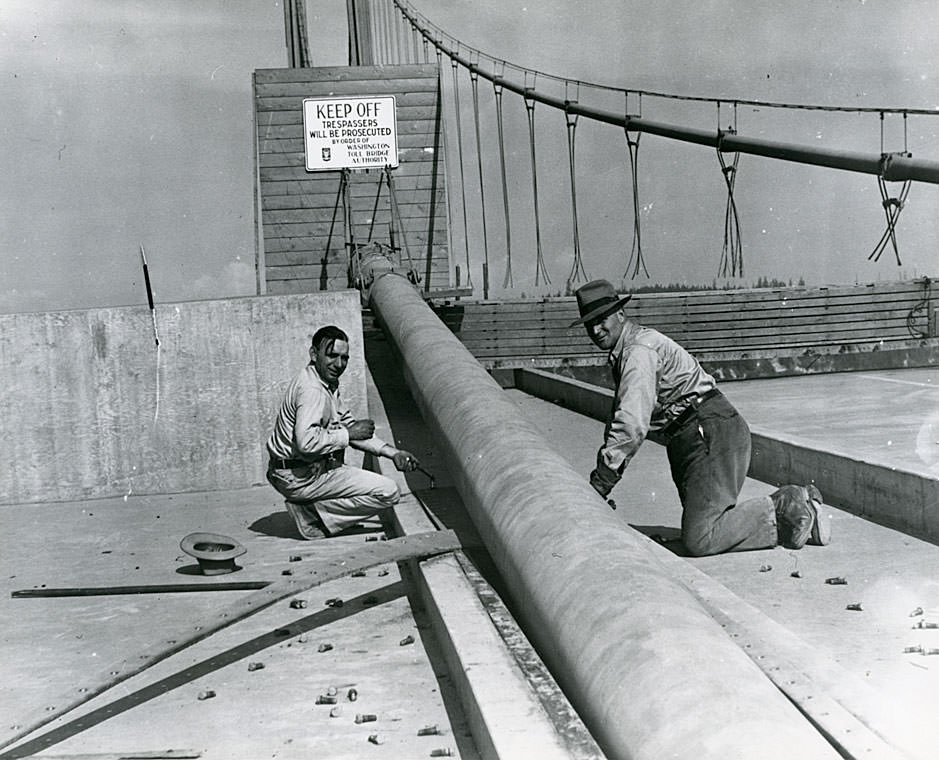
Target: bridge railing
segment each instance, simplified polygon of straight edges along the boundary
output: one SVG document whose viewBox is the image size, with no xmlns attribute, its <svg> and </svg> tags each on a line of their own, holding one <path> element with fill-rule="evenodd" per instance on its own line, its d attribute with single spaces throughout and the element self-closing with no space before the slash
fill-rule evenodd
<svg viewBox="0 0 939 760">
<path fill-rule="evenodd" d="M 686 346 L 711 370 L 727 379 L 747 377 L 856 369 L 878 365 L 885 362 L 926 365 L 935 362 L 937 343 L 937 303 L 932 282 L 925 278 L 921 280 L 843 287 L 764 289 L 637 294 L 627 305 L 627 313 L 641 323 L 659 330 Z M 555 298 L 457 303 L 436 308 L 438 315 L 487 368 L 546 367 L 605 365 L 605 354 L 594 347 L 582 327 L 569 327 L 578 315 L 575 298 Z"/>
</svg>

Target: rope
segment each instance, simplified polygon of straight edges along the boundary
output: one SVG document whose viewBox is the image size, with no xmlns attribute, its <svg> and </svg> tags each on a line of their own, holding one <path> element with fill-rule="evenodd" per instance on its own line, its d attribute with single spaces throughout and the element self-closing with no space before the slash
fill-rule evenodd
<svg viewBox="0 0 939 760">
<path fill-rule="evenodd" d="M 928 326 L 929 316 L 929 307 L 931 299 L 931 281 L 929 277 L 924 277 L 922 283 L 924 288 L 923 297 L 921 301 L 912 307 L 906 318 L 906 322 L 907 328 L 911 336 L 915 338 L 926 338 L 930 337 Z M 927 328 L 924 330 L 920 329 L 915 326 L 915 318 L 923 311 L 927 321 Z"/>
<path fill-rule="evenodd" d="M 421 281 L 420 272 L 415 268 L 408 243 L 406 230 L 402 219 L 397 201 L 396 193 L 393 181 L 393 174 L 390 166 L 385 166 L 385 173 L 387 179 L 392 216 L 392 220 L 390 226 L 390 232 L 393 237 L 394 224 L 396 218 L 401 232 L 401 237 L 408 264 L 409 274 L 409 278 L 415 285 Z M 392 236 L 390 242 L 394 251 L 394 240 Z M 429 281 L 426 286 L 429 290 Z"/>
<path fill-rule="evenodd" d="M 494 83 L 494 92 L 496 104 L 497 124 L 503 198 L 505 225 L 506 251 L 506 270 L 502 288 L 510 288 L 514 287 L 512 272 L 511 245 L 511 234 L 509 200 L 506 171 L 502 99 L 503 89 L 501 85 Z"/>
<path fill-rule="evenodd" d="M 484 299 L 489 299 L 489 288 L 488 267 L 489 263 L 486 209 L 484 191 L 482 160 L 482 150 L 480 132 L 478 90 L 478 74 L 475 69 L 470 72 L 473 96 L 476 148 L 482 222 L 484 254 L 484 271 L 483 275 Z"/>
<path fill-rule="evenodd" d="M 360 282 L 361 273 L 358 258 L 358 249 L 356 244 L 352 216 L 352 207 L 350 193 L 350 184 L 349 180 L 350 172 L 349 168 L 343 168 L 341 175 L 339 192 L 342 196 L 344 224 L 344 235 L 352 283 Z"/>
<path fill-rule="evenodd" d="M 465 181 L 465 170 L 461 121 L 461 112 L 459 94 L 458 69 L 457 62 L 451 58 L 451 64 L 453 84 L 454 103 L 460 170 L 459 174 L 464 232 L 464 248 L 466 267 L 467 287 L 472 288 L 472 282 L 469 258 L 469 243 Z M 438 66 L 441 55 L 441 51 L 437 48 Z"/>
<path fill-rule="evenodd" d="M 369 225 L 369 229 L 367 243 L 371 243 L 373 238 L 373 233 L 378 213 L 378 209 L 381 192 L 385 174 L 383 173 L 379 175 L 373 208 Z"/>
<path fill-rule="evenodd" d="M 631 278 L 634 279 L 638 276 L 641 268 L 648 279 L 649 274 L 643 258 L 641 245 L 640 210 L 638 179 L 638 151 L 641 132 L 637 133 L 634 139 L 629 136 L 628 123 L 624 131 L 630 165 L 632 188 L 634 225 L 633 223 L 633 240 L 629 259 L 627 263 L 627 275 L 631 266 L 632 268 Z"/>
<path fill-rule="evenodd" d="M 575 141 L 578 116 L 567 111 L 566 115 L 569 161 L 570 169 L 571 199 L 573 230 L 574 261 L 572 269 L 567 281 L 567 289 L 572 291 L 574 283 L 578 282 L 581 275 L 586 282 L 588 278 L 581 257 L 576 196 Z"/>
<path fill-rule="evenodd" d="M 721 149 L 721 139 L 718 140 L 717 154 L 721 167 L 722 174 L 728 191 L 724 222 L 724 232 L 722 252 L 718 275 L 722 277 L 730 277 L 743 276 L 744 272 L 743 261 L 743 251 L 740 230 L 739 216 L 734 197 L 734 191 L 740 153 L 734 153 L 733 162 L 728 165 Z M 735 126 L 726 132 L 718 130 L 721 138 L 726 134 L 736 134 Z"/>
<path fill-rule="evenodd" d="M 895 229 L 897 221 L 906 201 L 911 184 L 910 180 L 904 181 L 901 187 L 901 191 L 897 197 L 890 197 L 888 191 L 886 182 L 881 175 L 877 179 L 886 219 L 886 226 L 885 231 L 867 259 L 878 262 L 889 241 L 892 246 L 895 256 L 897 265 L 901 266 L 901 262 L 896 241 Z"/>
<path fill-rule="evenodd" d="M 530 154 L 532 178 L 534 216 L 536 240 L 536 259 L 535 282 L 536 287 L 540 284 L 539 279 L 543 276 L 545 284 L 550 284 L 551 281 L 544 262 L 541 239 L 538 192 L 535 131 L 534 122 L 534 114 L 535 102 L 526 96 L 525 101 L 528 118 L 530 145 Z"/>
</svg>

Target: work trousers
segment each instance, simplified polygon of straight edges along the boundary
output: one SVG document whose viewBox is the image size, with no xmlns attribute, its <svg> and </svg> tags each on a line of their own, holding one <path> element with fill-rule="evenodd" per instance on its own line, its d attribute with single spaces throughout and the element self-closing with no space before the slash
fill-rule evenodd
<svg viewBox="0 0 939 760">
<path fill-rule="evenodd" d="M 290 469 L 268 468 L 267 479 L 275 489 L 288 500 L 314 509 L 330 533 L 339 532 L 398 503 L 400 496 L 396 483 L 386 476 L 356 467 L 343 465 L 320 473 L 319 468 L 302 467 Z"/>
<path fill-rule="evenodd" d="M 667 451 L 673 480 L 678 490 L 683 509 L 682 520 L 682 539 L 688 551 L 695 556 L 773 547 L 777 542 L 775 508 L 770 496 L 753 498 L 738 503 L 737 499 L 749 469 L 751 449 L 750 431 L 744 419 L 723 395 L 719 394 L 701 403 L 697 410 L 667 441 Z"/>
</svg>

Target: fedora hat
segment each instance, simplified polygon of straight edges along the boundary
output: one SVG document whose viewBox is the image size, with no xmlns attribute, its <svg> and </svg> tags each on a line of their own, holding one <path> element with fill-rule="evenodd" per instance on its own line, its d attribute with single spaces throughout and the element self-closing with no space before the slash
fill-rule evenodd
<svg viewBox="0 0 939 760">
<path fill-rule="evenodd" d="M 631 299 L 631 294 L 623 296 L 617 293 L 611 283 L 606 280 L 594 280 L 583 285 L 576 291 L 576 295 L 580 318 L 571 323 L 570 328 L 590 321 L 599 319 L 619 309 Z"/>
<path fill-rule="evenodd" d="M 203 532 L 196 532 L 185 536 L 180 543 L 180 548 L 187 554 L 197 559 L 201 570 L 204 575 L 218 575 L 232 572 L 238 569 L 234 562 L 235 558 L 247 552 L 246 548 L 234 539 L 220 534 Z"/>
</svg>

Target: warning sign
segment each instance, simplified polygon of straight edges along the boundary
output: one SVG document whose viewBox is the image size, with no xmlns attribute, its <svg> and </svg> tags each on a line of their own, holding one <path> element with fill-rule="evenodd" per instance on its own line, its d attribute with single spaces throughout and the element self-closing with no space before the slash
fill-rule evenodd
<svg viewBox="0 0 939 760">
<path fill-rule="evenodd" d="M 396 104 L 394 96 L 348 98 L 308 99 L 303 100 L 303 119 L 306 166 L 307 171 L 330 170 L 397 166 Z"/>
</svg>

